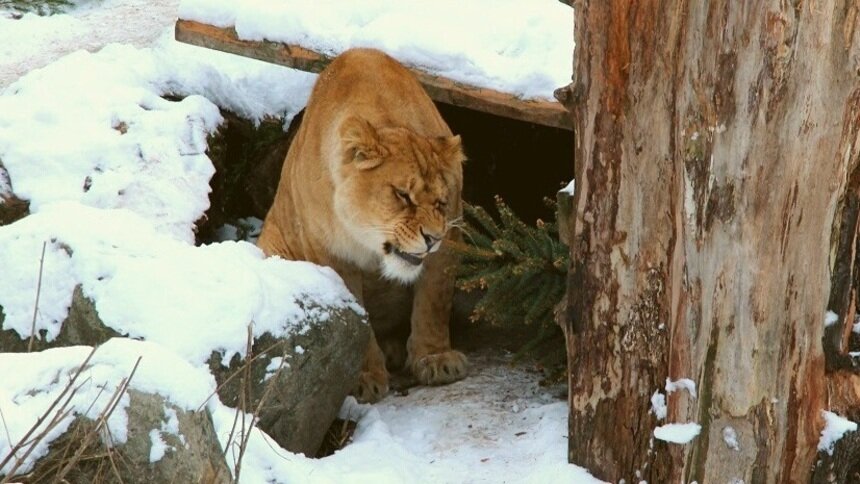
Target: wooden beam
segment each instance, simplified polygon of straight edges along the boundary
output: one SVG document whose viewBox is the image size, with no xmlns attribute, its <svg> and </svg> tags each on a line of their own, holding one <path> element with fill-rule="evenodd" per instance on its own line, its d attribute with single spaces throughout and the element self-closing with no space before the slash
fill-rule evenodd
<svg viewBox="0 0 860 484">
<path fill-rule="evenodd" d="M 519 99 L 512 95 L 489 89 L 474 87 L 410 68 L 433 100 L 500 116 L 563 129 L 572 130 L 572 120 L 570 114 L 560 103 L 553 101 L 532 101 Z M 179 19 L 175 27 L 175 37 L 177 41 L 252 58 L 309 72 L 317 73 L 323 70 L 331 61 L 331 57 L 298 46 L 268 41 L 251 41 L 239 39 L 233 27 L 221 28 L 197 22 Z"/>
</svg>

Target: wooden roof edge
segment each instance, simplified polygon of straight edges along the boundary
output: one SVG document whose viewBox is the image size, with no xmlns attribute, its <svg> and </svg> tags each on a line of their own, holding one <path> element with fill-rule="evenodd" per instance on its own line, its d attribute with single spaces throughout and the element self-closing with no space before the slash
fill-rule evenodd
<svg viewBox="0 0 860 484">
<path fill-rule="evenodd" d="M 507 93 L 467 85 L 411 68 L 431 98 L 436 101 L 505 117 L 557 128 L 573 130 L 571 115 L 563 105 L 555 101 L 524 100 Z M 333 59 L 328 56 L 299 46 L 268 41 L 252 41 L 239 39 L 233 27 L 218 27 L 198 22 L 179 19 L 175 27 L 175 37 L 177 41 L 198 46 L 235 54 L 313 73 L 321 72 Z"/>
</svg>

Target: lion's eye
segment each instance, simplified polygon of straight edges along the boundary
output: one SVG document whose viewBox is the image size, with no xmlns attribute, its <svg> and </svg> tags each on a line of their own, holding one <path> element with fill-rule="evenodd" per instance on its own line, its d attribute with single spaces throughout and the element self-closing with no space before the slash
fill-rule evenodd
<svg viewBox="0 0 860 484">
<path fill-rule="evenodd" d="M 442 200 L 438 200 L 440 201 L 436 201 L 435 205 L 437 210 L 444 211 L 447 206 L 447 202 Z"/>
<path fill-rule="evenodd" d="M 394 188 L 395 193 L 398 198 L 405 203 L 409 205 L 414 205 L 414 204 L 408 192 L 397 188 Z"/>
</svg>

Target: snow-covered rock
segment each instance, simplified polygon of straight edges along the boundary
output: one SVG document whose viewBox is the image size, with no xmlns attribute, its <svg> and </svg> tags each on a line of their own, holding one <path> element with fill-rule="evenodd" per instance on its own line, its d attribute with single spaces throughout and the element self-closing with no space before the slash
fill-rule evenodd
<svg viewBox="0 0 860 484">
<path fill-rule="evenodd" d="M 0 467 L 0 476 L 58 471 L 51 465 L 84 447 L 86 456 L 101 454 L 98 450 L 111 449 L 122 457 L 121 476 L 124 482 L 196 482 L 199 477 L 210 470 L 222 474 L 221 482 L 229 482 L 229 473 L 209 415 L 207 401 L 215 389 L 215 381 L 204 369 L 195 367 L 177 357 L 160 345 L 115 337 L 95 350 L 84 346 L 51 349 L 36 353 L 0 353 L 0 411 L 4 417 L 4 432 L 0 432 L 0 462 L 9 457 Z M 156 465 L 150 465 L 151 430 L 156 430 L 169 447 Z M 77 466 L 69 479 L 74 482 L 93 482 L 92 475 L 99 466 Z M 104 460 L 102 472 L 111 474 L 108 462 Z"/>
<path fill-rule="evenodd" d="M 22 78 L 0 95 L 0 158 L 8 172 L 3 190 L 28 201 L 32 214 L 0 230 L 0 350 L 25 351 L 33 333 L 36 350 L 73 344 L 97 345 L 119 335 L 157 343 L 195 367 L 210 368 L 222 384 L 228 372 L 254 357 L 253 370 L 269 363 L 258 355 L 263 347 L 275 357 L 285 357 L 300 343 L 308 349 L 294 365 L 302 371 L 279 371 L 272 380 L 279 386 L 261 414 L 260 425 L 289 450 L 313 452 L 356 380 L 369 330 L 362 311 L 334 271 L 308 263 L 265 258 L 261 250 L 245 242 L 223 242 L 195 248 L 195 224 L 209 207 L 209 182 L 215 170 L 208 154 L 209 141 L 223 123 L 222 108 L 257 122 L 272 115 L 288 121 L 304 104 L 315 76 L 181 44 L 166 37 L 151 49 L 112 45 L 95 54 L 79 51 Z M 265 387 L 260 377 L 250 383 L 253 406 Z M 233 384 L 225 384 L 221 396 L 233 405 L 239 402 L 229 395 Z M 254 355 L 246 355 L 249 334 L 253 341 Z"/>
<path fill-rule="evenodd" d="M 341 310 L 330 314 L 324 324 L 310 324 L 301 331 L 277 339 L 266 334 L 254 340 L 253 360 L 233 358 L 229 366 L 223 366 L 218 358 L 210 359 L 210 369 L 219 385 L 219 397 L 225 405 L 242 408 L 242 393 L 250 390 L 250 401 L 244 408 L 249 412 L 256 412 L 259 420 L 257 426 L 284 449 L 313 457 L 320 446 L 330 425 L 337 416 L 343 402 L 356 385 L 370 334 L 370 326 L 353 311 Z M 250 365 L 250 380 L 246 381 L 241 377 L 245 363 Z"/>
</svg>

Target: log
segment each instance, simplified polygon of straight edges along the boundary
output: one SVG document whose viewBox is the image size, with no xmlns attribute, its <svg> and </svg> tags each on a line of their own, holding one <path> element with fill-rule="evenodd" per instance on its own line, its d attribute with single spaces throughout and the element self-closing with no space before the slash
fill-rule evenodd
<svg viewBox="0 0 860 484">
<path fill-rule="evenodd" d="M 509 94 L 489 89 L 471 86 L 411 68 L 431 98 L 435 101 L 471 109 L 495 115 L 563 129 L 572 130 L 572 121 L 565 107 L 554 101 L 523 100 Z M 334 58 L 299 46 L 267 41 L 241 40 L 233 27 L 221 28 L 197 22 L 179 19 L 175 27 L 175 39 L 181 42 L 243 56 L 313 73 L 321 72 Z"/>
<path fill-rule="evenodd" d="M 569 460 L 588 469 L 599 480 L 636 482 L 854 482 L 860 439 L 844 438 L 819 476 L 817 447 L 823 424 L 822 409 L 852 418 L 860 413 L 860 383 L 851 360 L 850 332 L 858 305 L 857 232 L 860 222 L 860 85 L 856 80 L 860 48 L 860 9 L 855 2 L 820 2 L 815 6 L 770 1 L 752 8 L 742 2 L 591 2 L 577 2 L 574 105 L 576 208 L 570 216 L 571 264 L 567 317 L 570 378 Z M 702 427 L 697 437 L 682 445 L 655 440 L 654 429 L 667 423 L 696 423 Z M 694 379 L 698 393 L 665 391 L 666 379 Z M 658 418 L 650 400 L 659 391 L 668 405 L 666 418 Z M 837 322 L 824 330 L 827 310 L 837 313 Z"/>
</svg>

